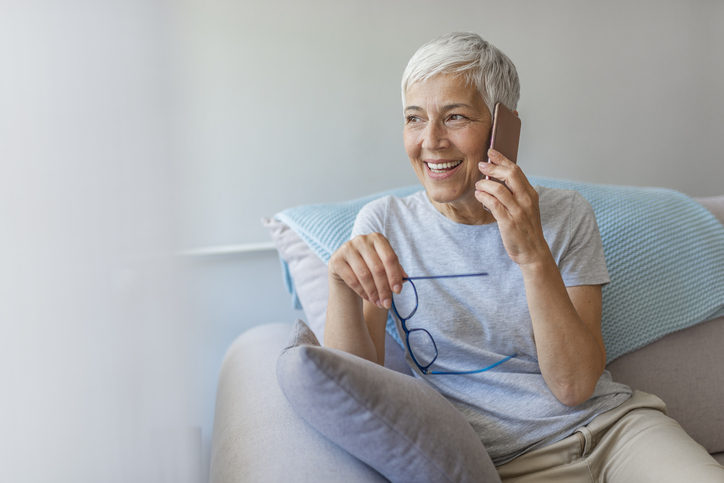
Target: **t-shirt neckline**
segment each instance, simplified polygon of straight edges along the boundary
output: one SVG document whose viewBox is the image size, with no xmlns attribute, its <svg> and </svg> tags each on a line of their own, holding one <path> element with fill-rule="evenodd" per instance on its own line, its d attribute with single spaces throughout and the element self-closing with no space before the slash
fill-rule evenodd
<svg viewBox="0 0 724 483">
<path fill-rule="evenodd" d="M 437 209 L 432 203 L 427 194 L 426 190 L 422 190 L 417 194 L 422 197 L 424 205 L 433 212 L 436 217 L 443 222 L 463 230 L 478 229 L 485 227 L 493 227 L 498 228 L 498 223 L 496 219 L 494 222 L 483 224 L 470 224 L 458 223 L 450 219 L 437 210 Z"/>
</svg>

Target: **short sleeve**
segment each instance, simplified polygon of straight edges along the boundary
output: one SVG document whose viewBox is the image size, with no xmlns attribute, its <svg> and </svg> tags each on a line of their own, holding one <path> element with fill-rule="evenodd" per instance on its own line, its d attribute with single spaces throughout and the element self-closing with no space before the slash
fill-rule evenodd
<svg viewBox="0 0 724 483">
<path fill-rule="evenodd" d="M 588 285 L 599 285 L 611 282 L 606 266 L 602 242 L 594 212 L 589 202 L 575 191 L 572 197 L 566 237 L 566 249 L 559 262 L 559 267 L 565 286 Z"/>
<path fill-rule="evenodd" d="M 385 195 L 385 197 L 374 200 L 363 207 L 359 212 L 355 220 L 350 239 L 360 235 L 366 235 L 372 233 L 380 233 L 384 234 L 384 227 L 386 212 L 390 197 Z"/>
</svg>

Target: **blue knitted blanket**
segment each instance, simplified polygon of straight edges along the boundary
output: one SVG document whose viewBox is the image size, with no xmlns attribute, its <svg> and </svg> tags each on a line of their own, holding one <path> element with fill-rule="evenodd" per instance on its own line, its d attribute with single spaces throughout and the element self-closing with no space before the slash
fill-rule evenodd
<svg viewBox="0 0 724 483">
<path fill-rule="evenodd" d="M 611 283 L 603 287 L 603 310 L 602 329 L 609 362 L 622 355 L 646 345 L 670 333 L 716 317 L 724 315 L 724 226 L 705 208 L 684 194 L 668 189 L 602 185 L 544 178 L 530 177 L 531 184 L 577 191 L 591 203 L 599 225 Z M 342 203 L 302 206 L 286 210 L 274 216 L 294 230 L 325 263 L 339 246 L 348 240 L 358 211 L 368 202 L 385 195 L 406 196 L 422 189 L 417 185 L 397 189 Z M 287 267 L 284 265 L 288 288 L 299 307 Z M 399 341 L 394 325 L 388 324 L 388 331 Z"/>
</svg>

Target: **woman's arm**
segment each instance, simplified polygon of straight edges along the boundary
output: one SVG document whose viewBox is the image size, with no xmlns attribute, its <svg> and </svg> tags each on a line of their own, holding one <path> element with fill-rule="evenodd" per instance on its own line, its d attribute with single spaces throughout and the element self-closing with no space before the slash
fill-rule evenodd
<svg viewBox="0 0 724 483">
<path fill-rule="evenodd" d="M 557 266 L 551 257 L 551 262 L 522 267 L 528 305 L 531 316 L 541 372 L 548 386 L 559 401 L 567 406 L 575 406 L 590 398 L 605 367 L 605 349 L 601 332 L 601 289 L 600 285 L 588 286 L 565 287 Z"/>
<path fill-rule="evenodd" d="M 383 365 L 385 352 L 385 329 L 388 310 L 391 306 L 392 292 L 400 293 L 404 271 L 400 265 L 396 255 L 385 237 L 378 233 L 356 237 L 339 248 L 332 256 L 328 265 L 330 291 L 324 333 L 324 346 L 341 350 Z"/>
<path fill-rule="evenodd" d="M 523 276 L 541 372 L 550 390 L 561 403 L 571 406 L 579 404 L 590 398 L 605 367 L 605 350 L 601 333 L 601 286 L 565 287 L 558 268 L 543 235 L 538 204 L 538 195 L 519 167 L 491 149 L 490 154 L 491 163 L 481 163 L 480 169 L 482 173 L 504 181 L 505 185 L 489 180 L 481 180 L 476 185 L 476 198 L 490 209 L 498 222 L 505 247 L 511 259 L 520 266 Z"/>
</svg>

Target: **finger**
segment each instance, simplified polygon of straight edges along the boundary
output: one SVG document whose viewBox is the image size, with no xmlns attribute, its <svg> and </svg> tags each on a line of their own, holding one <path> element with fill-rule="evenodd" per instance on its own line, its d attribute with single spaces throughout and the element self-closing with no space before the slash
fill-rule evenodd
<svg viewBox="0 0 724 483">
<path fill-rule="evenodd" d="M 506 206 L 497 198 L 493 195 L 485 191 L 480 190 L 476 190 L 475 195 L 476 199 L 483 204 L 486 209 L 492 213 L 496 220 L 500 223 L 510 218 L 510 214 Z M 488 181 L 496 184 L 501 185 L 493 181 Z M 503 186 L 502 189 L 508 191 Z"/>
<path fill-rule="evenodd" d="M 498 164 L 494 164 L 493 162 L 483 162 L 479 163 L 479 169 L 486 178 L 497 182 L 510 189 L 510 179 L 513 175 L 513 171 L 510 166 L 510 164 L 505 164 L 498 160 Z"/>
<path fill-rule="evenodd" d="M 538 194 L 531 186 L 531 192 L 526 192 L 522 194 L 516 195 L 500 185 L 501 184 L 488 180 L 482 180 L 476 183 L 476 199 L 489 208 L 501 225 L 508 221 L 514 221 L 517 226 L 534 226 L 540 223 L 540 213 L 538 207 Z"/>
<path fill-rule="evenodd" d="M 476 194 L 479 192 L 484 193 L 494 198 L 495 202 L 494 204 L 504 206 L 509 211 L 514 210 L 517 204 L 517 200 L 512 192 L 507 187 L 496 181 L 483 179 L 476 182 Z M 483 203 L 490 208 L 493 208 L 486 203 Z"/>
<path fill-rule="evenodd" d="M 357 272 L 353 266 L 360 266 L 361 258 L 357 253 L 350 253 L 345 255 L 344 259 L 337 261 L 334 268 L 337 275 L 358 295 L 364 300 L 370 301 L 370 298 L 357 274 Z M 349 262 L 359 256 L 360 260 L 351 263 Z"/>
<path fill-rule="evenodd" d="M 370 301 L 374 303 L 381 308 L 388 308 L 385 304 L 391 304 L 391 291 L 388 279 L 385 265 L 376 250 L 374 242 L 370 245 L 367 245 L 359 251 L 364 260 L 371 274 L 374 285 L 375 294 L 370 293 Z"/>
<path fill-rule="evenodd" d="M 538 194 L 520 168 L 513 164 L 508 167 L 496 166 L 492 170 L 483 168 L 480 172 L 493 174 L 497 178 L 502 178 L 501 182 L 507 187 L 508 194 L 501 190 L 495 191 L 496 185 L 489 185 L 490 189 L 483 188 L 484 184 L 481 181 L 476 184 L 476 189 L 484 190 L 497 197 L 505 204 L 513 216 L 518 216 L 523 212 L 528 212 L 536 209 L 537 204 Z M 512 195 L 512 203 L 508 193 Z"/>
<path fill-rule="evenodd" d="M 514 163 L 510 162 L 506 157 L 499 152 L 491 148 L 488 151 L 488 162 L 480 167 L 481 171 L 488 176 L 493 177 L 501 182 L 505 183 L 506 179 L 511 175 Z"/>
<path fill-rule="evenodd" d="M 489 148 L 487 153 L 488 155 L 489 162 L 493 164 L 493 165 L 502 166 L 514 165 L 515 164 L 498 151 L 492 148 Z"/>
<path fill-rule="evenodd" d="M 479 171 L 489 179 L 502 183 L 505 182 L 500 180 L 496 177 L 496 172 L 497 167 L 488 161 L 481 161 L 478 165 Z"/>
<path fill-rule="evenodd" d="M 501 153 L 491 148 L 488 152 L 490 163 L 481 167 L 481 172 L 502 181 L 513 193 L 519 193 L 533 188 L 522 170 L 517 164 L 509 160 Z"/>
<path fill-rule="evenodd" d="M 401 292 L 403 280 L 401 279 L 406 275 L 394 250 L 384 236 L 379 236 L 374 242 L 376 251 L 380 259 L 384 265 L 388 283 L 391 288 L 392 292 L 399 294 Z"/>
<path fill-rule="evenodd" d="M 354 271 L 355 275 L 362 286 L 367 296 L 367 300 L 376 305 L 381 306 L 379 298 L 379 291 L 375 274 L 373 272 L 373 268 L 377 269 L 374 262 L 370 262 L 365 254 L 365 247 L 361 247 L 360 251 L 356 251 L 353 257 L 349 259 L 350 265 Z M 382 266 L 380 262 L 378 266 Z"/>
</svg>

